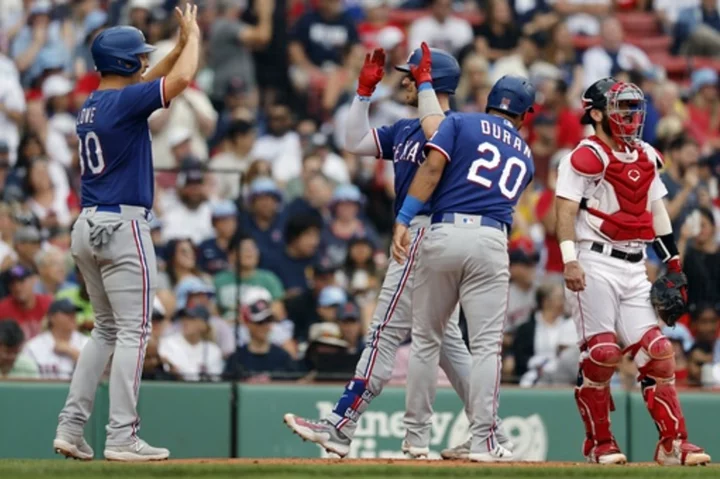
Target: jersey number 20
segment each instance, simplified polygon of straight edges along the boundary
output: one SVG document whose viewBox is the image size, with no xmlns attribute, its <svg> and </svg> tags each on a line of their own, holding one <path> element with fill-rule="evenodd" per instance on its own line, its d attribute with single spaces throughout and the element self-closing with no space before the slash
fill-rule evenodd
<svg viewBox="0 0 720 479">
<path fill-rule="evenodd" d="M 510 157 L 505 163 L 499 179 L 497 183 L 502 195 L 511 200 L 515 199 L 518 192 L 523 183 L 527 170 L 526 164 L 520 159 L 516 157 Z M 485 142 L 478 146 L 478 151 L 482 154 L 490 153 L 490 159 L 480 158 L 474 161 L 471 165 L 468 172 L 467 179 L 486 188 L 490 188 L 494 185 L 492 180 L 482 175 L 482 170 L 493 170 L 499 167 L 501 160 L 501 155 L 499 150 L 493 143 Z M 519 170 L 513 186 L 509 186 L 510 176 L 514 168 Z"/>
<path fill-rule="evenodd" d="M 94 176 L 102 172 L 105 168 L 105 164 L 99 139 L 96 133 L 91 131 L 85 134 L 84 138 L 79 137 L 78 150 L 79 148 L 79 159 L 81 175 L 84 175 L 86 166 Z"/>
</svg>

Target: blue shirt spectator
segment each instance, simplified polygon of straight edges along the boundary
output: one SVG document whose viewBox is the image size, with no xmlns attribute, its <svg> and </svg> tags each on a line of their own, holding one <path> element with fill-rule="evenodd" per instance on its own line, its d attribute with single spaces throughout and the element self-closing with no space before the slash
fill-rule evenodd
<svg viewBox="0 0 720 479">
<path fill-rule="evenodd" d="M 292 31 L 290 49 L 291 59 L 297 64 L 296 54 L 292 51 L 299 49 L 312 64 L 321 68 L 327 63 L 337 65 L 342 64 L 342 52 L 347 46 L 359 43 L 359 38 L 353 19 L 343 11 L 341 3 L 330 0 L 320 0 L 317 10 L 310 11 L 299 19 Z"/>
<path fill-rule="evenodd" d="M 251 183 L 247 200 L 248 210 L 241 218 L 241 230 L 252 237 L 255 241 L 262 254 L 266 254 L 276 252 L 282 248 L 284 219 L 282 213 L 282 192 L 271 178 L 261 177 L 256 179 Z"/>
</svg>

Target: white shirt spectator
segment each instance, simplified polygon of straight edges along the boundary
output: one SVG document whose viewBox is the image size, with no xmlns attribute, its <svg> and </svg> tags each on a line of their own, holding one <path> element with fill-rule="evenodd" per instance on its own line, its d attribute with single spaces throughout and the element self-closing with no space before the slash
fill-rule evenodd
<svg viewBox="0 0 720 479">
<path fill-rule="evenodd" d="M 517 286 L 517 284 L 511 282 L 509 287 L 508 300 L 508 308 L 505 332 L 515 332 L 517 328 L 528 320 L 530 314 L 536 305 L 535 301 L 536 287 L 532 287 L 526 291 Z"/>
<path fill-rule="evenodd" d="M 206 201 L 196 209 L 192 210 L 186 207 L 182 202 L 178 201 L 166 210 L 162 218 L 163 227 L 162 236 L 164 241 L 177 238 L 190 238 L 196 245 L 204 240 L 214 236 L 214 231 L 211 220 L 212 214 L 212 210 L 210 202 Z"/>
<path fill-rule="evenodd" d="M 232 170 L 240 173 L 244 173 L 249 165 L 251 156 L 239 157 L 234 153 L 230 151 L 225 151 L 213 156 L 209 163 L 210 170 Z M 216 186 L 215 190 L 219 198 L 226 199 L 234 199 L 238 197 L 240 193 L 240 185 L 241 175 L 230 173 L 224 171 L 220 173 L 213 174 L 213 180 Z"/>
<path fill-rule="evenodd" d="M 567 26 L 571 33 L 576 34 L 584 34 L 590 36 L 597 36 L 600 32 L 600 22 L 597 17 L 586 13 L 571 14 L 567 19 Z M 613 0 L 564 0 L 565 3 L 578 6 L 589 6 L 594 5 L 611 6 Z M 558 2 L 556 0 L 547 0 L 548 4 L 553 5 Z"/>
<path fill-rule="evenodd" d="M 447 51 L 455 55 L 465 46 L 469 44 L 473 41 L 473 31 L 471 26 L 467 20 L 460 18 L 451 16 L 447 18 L 441 23 L 433 16 L 429 15 L 418 19 L 410 26 L 408 38 L 409 38 L 408 45 L 411 50 L 418 49 L 423 41 L 427 42 L 430 47 L 439 48 Z"/>
<path fill-rule="evenodd" d="M 55 351 L 55 340 L 50 331 L 46 331 L 28 341 L 25 346 L 23 352 L 35 361 L 38 366 L 41 379 L 71 380 L 75 365 L 74 361 L 66 355 L 58 355 Z M 70 340 L 70 346 L 78 350 L 82 350 L 89 338 L 74 330 Z"/>
<path fill-rule="evenodd" d="M 511 75 L 520 76 L 526 78 L 530 78 L 530 73 L 520 54 L 515 54 L 499 58 L 492 67 L 490 78 L 493 83 L 497 81 L 502 77 L 506 75 Z"/>
<path fill-rule="evenodd" d="M 158 351 L 159 355 L 175 367 L 185 381 L 199 381 L 202 373 L 207 374 L 214 380 L 219 380 L 224 368 L 224 363 L 221 350 L 215 343 L 208 341 L 201 341 L 194 345 L 189 344 L 180 332 L 160 339 Z"/>
<path fill-rule="evenodd" d="M 256 159 L 264 160 L 271 163 L 273 177 L 276 181 L 284 183 L 300 175 L 302 166 L 302 150 L 299 136 L 295 131 L 290 131 L 279 137 L 269 135 L 265 135 L 257 139 L 250 156 Z"/>
<path fill-rule="evenodd" d="M 14 165 L 17 159 L 17 149 L 19 144 L 20 138 L 19 130 L 17 124 L 10 119 L 4 111 L 9 111 L 24 114 L 26 110 L 25 95 L 17 76 L 17 71 L 13 65 L 8 65 L 7 62 L 13 63 L 8 58 L 0 54 L 0 139 L 4 140 L 9 146 L 10 162 L 11 166 Z"/>
<path fill-rule="evenodd" d="M 192 132 L 191 141 L 191 147 L 193 154 L 203 161 L 207 160 L 209 156 L 207 144 L 207 138 L 203 133 L 196 115 L 204 117 L 215 125 L 219 116 L 214 109 L 208 97 L 203 91 L 192 87 L 187 89 L 179 96 L 172 101 L 169 108 L 158 110 L 151 115 L 149 119 L 153 131 L 152 140 L 153 159 L 155 167 L 166 168 L 175 167 L 168 142 L 168 133 L 179 128 L 184 128 Z M 175 46 L 173 41 L 158 42 L 157 49 L 151 55 L 151 63 L 156 63 L 166 55 Z M 162 126 L 158 129 L 153 128 L 159 120 Z"/>
<path fill-rule="evenodd" d="M 611 76 L 613 64 L 613 60 L 606 50 L 602 46 L 597 46 L 587 50 L 583 56 L 582 61 L 585 74 L 585 85 L 588 87 L 598 80 L 605 77 Z M 633 45 L 624 43 L 619 47 L 617 61 L 619 66 L 624 70 L 635 70 L 646 71 L 652 69 L 652 63 L 645 52 Z"/>
</svg>

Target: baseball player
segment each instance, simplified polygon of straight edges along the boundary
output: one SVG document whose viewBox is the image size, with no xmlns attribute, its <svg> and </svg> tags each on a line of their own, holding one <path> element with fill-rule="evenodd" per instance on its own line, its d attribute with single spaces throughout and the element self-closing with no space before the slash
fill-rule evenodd
<svg viewBox="0 0 720 479">
<path fill-rule="evenodd" d="M 651 300 L 651 287 L 646 274 L 644 255 L 646 243 L 650 242 L 670 272 L 652 287 L 654 302 L 661 315 L 671 326 L 686 309 L 686 285 L 672 231 L 671 223 L 663 201 L 667 191 L 658 174 L 663 160 L 656 150 L 640 140 L 645 112 L 645 99 L 642 91 L 633 84 L 619 82 L 612 78 L 603 78 L 589 87 L 583 97 L 585 112 L 581 123 L 593 126 L 595 134 L 584 140 L 560 163 L 556 190 L 557 204 L 557 234 L 563 258 L 566 293 L 578 333 L 581 356 L 575 399 L 587 432 L 582 451 L 590 463 L 621 464 L 626 462 L 611 432 L 609 415 L 613 407 L 609 383 L 625 352 L 629 352 L 637 366 L 644 400 L 660 434 L 654 458 L 661 465 L 691 465 L 709 463 L 710 457 L 703 449 L 688 442 L 685 423 L 674 385 L 675 364 L 672 343 L 662 335 Z"/>
<path fill-rule="evenodd" d="M 496 433 L 496 423 L 501 365 L 501 347 L 509 284 L 509 266 L 507 238 L 515 206 L 521 194 L 533 178 L 534 166 L 530 149 L 519 133 L 527 112 L 532 110 L 536 91 L 525 78 L 504 76 L 494 85 L 488 97 L 486 113 L 453 115 L 446 118 L 424 148 L 428 156 L 418 170 L 397 216 L 392 247 L 393 257 L 401 264 L 406 264 L 412 252 L 409 230 L 413 220 L 432 196 L 431 226 L 420 247 L 420 260 L 415 272 L 412 313 L 414 319 L 406 398 L 408 410 L 423 401 L 406 430 L 406 441 L 415 448 L 429 444 L 432 411 L 442 339 L 448 327 L 448 318 L 459 300 L 466 314 L 472 363 L 469 399 L 471 442 L 468 458 L 473 461 L 490 462 L 512 459 L 512 452 L 502 445 Z M 429 87 L 424 83 L 419 88 L 421 92 Z"/>
<path fill-rule="evenodd" d="M 127 26 L 108 28 L 96 37 L 91 47 L 94 64 L 102 76 L 98 89 L 89 96 L 78 114 L 77 127 L 80 149 L 82 211 L 73 227 L 71 248 L 75 261 L 85 280 L 96 317 L 91 339 L 83 349 L 73 376 L 67 401 L 59 416 L 59 424 L 53 446 L 57 453 L 78 459 L 91 460 L 94 453 L 83 437 L 83 429 L 90 415 L 97 386 L 111 356 L 109 420 L 104 457 L 109 460 L 124 461 L 164 460 L 170 456 L 167 449 L 153 447 L 137 437 L 140 422 L 136 408 L 145 351 L 151 327 L 150 319 L 157 278 L 156 262 L 148 222 L 153 201 L 153 171 L 150 134 L 147 121 L 153 111 L 165 107 L 186 88 L 196 73 L 199 57 L 199 29 L 196 22 L 196 7 L 188 4 L 184 13 L 177 11 L 181 26 L 179 43 L 156 67 L 148 72 L 148 53 L 154 50 L 139 30 Z"/>
<path fill-rule="evenodd" d="M 290 414 L 285 415 L 284 420 L 289 427 L 304 439 L 317 443 L 328 451 L 343 457 L 349 453 L 352 439 L 361 415 L 390 379 L 398 346 L 408 338 L 411 328 L 411 291 L 417 265 L 416 253 L 429 223 L 429 208 L 424 206 L 409 227 L 412 244 L 406 264 L 391 261 L 383 283 L 365 348 L 356 368 L 355 376 L 347 385 L 331 415 L 319 421 L 313 421 Z M 407 119 L 376 129 L 370 127 L 368 114 L 371 96 L 384 75 L 385 53 L 380 48 L 368 56 L 359 76 L 357 94 L 349 111 L 347 147 L 352 153 L 360 155 L 373 155 L 393 162 L 395 176 L 396 211 L 402 203 L 418 166 L 423 160 L 423 150 L 426 140 L 436 131 L 417 119 Z M 395 68 L 408 74 L 402 83 L 407 93 L 406 102 L 412 106 L 418 106 L 418 81 L 414 77 L 422 74 L 427 88 L 437 91 L 440 113 L 449 110 L 449 97 L 456 91 L 461 69 L 453 56 L 441 50 L 430 49 L 425 45 L 411 53 L 407 64 Z M 451 309 L 446 316 L 450 319 L 442 349 L 440 363 L 457 393 L 466 405 L 469 391 L 470 356 L 463 342 L 458 323 L 460 311 Z M 427 457 L 429 452 L 428 444 L 415 448 L 403 441 L 402 449 L 406 456 L 413 458 Z M 449 459 L 461 458 L 469 453 L 468 443 L 440 452 L 443 457 Z M 420 408 L 409 399 L 410 406 L 406 411 L 407 416 L 413 416 Z M 501 429 L 498 419 L 498 434 L 508 447 L 513 447 Z M 420 118 L 426 114 L 420 109 Z"/>
</svg>

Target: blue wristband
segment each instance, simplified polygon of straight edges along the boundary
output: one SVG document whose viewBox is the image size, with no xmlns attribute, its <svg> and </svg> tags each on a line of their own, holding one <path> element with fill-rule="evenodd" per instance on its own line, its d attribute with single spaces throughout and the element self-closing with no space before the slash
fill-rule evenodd
<svg viewBox="0 0 720 479">
<path fill-rule="evenodd" d="M 396 219 L 396 221 L 408 227 L 412 220 L 422 209 L 424 205 L 424 202 L 412 196 L 408 195 L 405 199 Z"/>
<path fill-rule="evenodd" d="M 362 102 L 370 102 L 372 97 L 366 96 L 357 95 L 358 100 Z"/>
<path fill-rule="evenodd" d="M 420 84 L 418 88 L 418 91 L 431 90 L 433 89 L 432 83 L 430 82 L 424 82 Z"/>
</svg>

